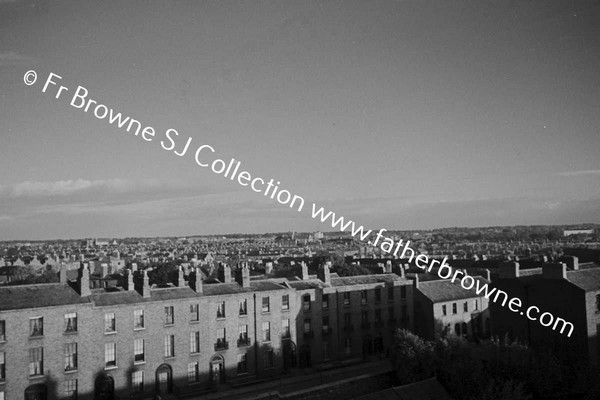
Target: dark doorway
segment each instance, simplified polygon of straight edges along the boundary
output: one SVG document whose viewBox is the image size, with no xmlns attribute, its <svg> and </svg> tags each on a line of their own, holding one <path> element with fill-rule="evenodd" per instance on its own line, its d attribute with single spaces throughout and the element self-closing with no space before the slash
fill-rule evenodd
<svg viewBox="0 0 600 400">
<path fill-rule="evenodd" d="M 107 375 L 102 374 L 96 378 L 95 382 L 94 397 L 95 400 L 114 400 L 114 379 Z"/>
<path fill-rule="evenodd" d="M 226 379 L 224 365 L 224 358 L 220 355 L 216 355 L 218 356 L 213 357 L 210 363 L 210 378 L 212 386 L 217 386 L 224 383 Z"/>
<path fill-rule="evenodd" d="M 167 364 L 163 364 L 157 368 L 156 373 L 156 389 L 159 394 L 168 394 L 172 393 L 172 368 Z"/>
</svg>

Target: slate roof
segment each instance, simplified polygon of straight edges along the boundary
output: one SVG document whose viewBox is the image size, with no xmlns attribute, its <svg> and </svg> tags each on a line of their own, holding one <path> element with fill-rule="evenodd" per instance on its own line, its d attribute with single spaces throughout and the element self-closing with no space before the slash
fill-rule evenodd
<svg viewBox="0 0 600 400">
<path fill-rule="evenodd" d="M 585 291 L 593 291 L 600 290 L 600 268 L 592 268 L 590 269 L 579 270 L 573 271 L 567 271 L 567 280 Z"/>
<path fill-rule="evenodd" d="M 466 290 L 460 285 L 460 281 L 458 279 L 453 283 L 449 280 L 440 280 L 421 282 L 420 281 L 417 289 L 433 302 L 435 303 L 455 300 L 466 299 L 476 297 L 481 297 L 475 292 L 476 284 L 472 290 Z M 478 276 L 473 276 L 474 279 L 480 282 L 480 288 L 488 282 L 486 279 Z"/>
<path fill-rule="evenodd" d="M 347 286 L 364 284 L 385 283 L 389 282 L 398 281 L 402 279 L 402 278 L 394 274 L 380 274 L 376 275 L 366 275 L 343 277 L 331 277 L 331 286 Z"/>
<path fill-rule="evenodd" d="M 72 288 L 68 284 L 54 283 L 42 284 L 0 287 L 0 311 L 59 306 L 73 304 L 83 304 L 91 302 L 87 297 L 82 297 Z"/>
<path fill-rule="evenodd" d="M 289 281 L 287 282 L 290 287 L 295 289 L 298 290 L 303 290 L 316 289 L 320 288 L 324 286 L 323 282 L 319 280 L 308 280 L 306 281 L 299 280 L 295 281 Z"/>
</svg>

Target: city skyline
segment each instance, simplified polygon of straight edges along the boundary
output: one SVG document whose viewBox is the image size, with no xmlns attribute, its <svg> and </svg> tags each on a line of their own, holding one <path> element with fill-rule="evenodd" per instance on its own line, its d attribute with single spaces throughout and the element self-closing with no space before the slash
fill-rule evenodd
<svg viewBox="0 0 600 400">
<path fill-rule="evenodd" d="M 179 145 L 186 138 L 213 146 L 224 160 L 239 159 L 252 174 L 281 181 L 282 187 L 365 227 L 410 230 L 457 226 L 568 225 L 600 222 L 600 134 L 600 72 L 596 67 L 600 60 L 599 7 L 590 1 L 529 3 L 501 1 L 436 3 L 429 1 L 336 2 L 172 3 L 83 4 L 66 1 L 47 3 L 18 1 L 0 2 L 0 115 L 2 157 L 0 161 L 0 240 L 90 237 L 181 236 L 238 232 L 331 231 L 331 227 L 258 194 L 197 165 L 190 154 L 181 158 L 161 148 L 159 139 L 149 143 L 69 105 L 70 96 L 57 101 L 53 92 L 41 93 L 44 79 L 50 72 L 60 75 L 68 88 L 87 87 L 90 97 L 163 132 L 172 127 L 180 133 Z M 23 84 L 23 74 L 33 68 L 41 76 L 33 87 Z"/>
</svg>

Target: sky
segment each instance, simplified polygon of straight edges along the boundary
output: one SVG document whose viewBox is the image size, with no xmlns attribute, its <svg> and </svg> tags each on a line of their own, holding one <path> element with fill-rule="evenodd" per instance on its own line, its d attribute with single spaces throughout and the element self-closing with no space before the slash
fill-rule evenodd
<svg viewBox="0 0 600 400">
<path fill-rule="evenodd" d="M 328 231 L 332 228 L 311 218 L 310 205 L 322 206 L 371 229 L 430 229 L 438 227 L 600 223 L 600 3 L 591 0 L 305 1 L 63 1 L 0 0 L 0 240 L 144 236 L 182 236 L 241 232 Z M 240 160 L 250 175 L 270 179 L 307 201 L 301 213 L 196 164 L 192 153 L 204 143 L 216 149 L 215 158 Z M 69 104 L 78 86 L 87 88 L 89 98 L 155 129 L 157 135 L 149 142 Z M 189 153 L 181 157 L 160 147 L 166 129 L 177 129 L 176 150 L 192 137 Z M 59 74 L 58 85 L 41 92 L 49 73 Z M 39 79 L 31 86 L 24 84 L 24 74 L 33 69 Z M 60 84 L 69 90 L 54 98 Z"/>
</svg>

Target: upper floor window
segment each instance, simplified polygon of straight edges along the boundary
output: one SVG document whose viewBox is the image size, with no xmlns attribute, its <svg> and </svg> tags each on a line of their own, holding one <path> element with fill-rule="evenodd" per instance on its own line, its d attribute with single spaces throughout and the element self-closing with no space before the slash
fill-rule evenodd
<svg viewBox="0 0 600 400">
<path fill-rule="evenodd" d="M 393 301 L 394 299 L 394 287 L 388 287 L 388 301 Z"/>
<path fill-rule="evenodd" d="M 457 314 L 457 305 L 456 303 L 452 303 L 452 312 L 453 314 Z"/>
<path fill-rule="evenodd" d="M 167 306 L 169 307 L 165 307 L 165 324 L 168 325 L 173 325 L 174 323 L 174 307 L 172 306 Z"/>
<path fill-rule="evenodd" d="M 306 311 L 310 311 L 311 309 L 311 299 L 310 294 L 304 294 L 302 298 L 303 306 L 303 310 Z"/>
<path fill-rule="evenodd" d="M 282 310 L 289 310 L 289 294 L 288 296 L 287 294 L 282 296 Z"/>
<path fill-rule="evenodd" d="M 225 318 L 225 301 L 221 301 L 223 302 L 218 303 L 217 312 L 217 318 Z"/>
<path fill-rule="evenodd" d="M 145 362 L 145 346 L 144 339 L 135 339 L 134 342 L 134 362 L 137 363 L 141 363 Z"/>
<path fill-rule="evenodd" d="M 400 296 L 403 300 L 404 299 L 406 298 L 407 291 L 406 286 L 401 286 L 400 291 Z"/>
<path fill-rule="evenodd" d="M 378 303 L 381 301 L 381 288 L 376 288 L 375 291 L 375 302 Z"/>
<path fill-rule="evenodd" d="M 468 302 L 464 302 L 463 308 L 464 312 L 468 312 Z"/>
<path fill-rule="evenodd" d="M 34 337 L 37 336 L 43 336 L 43 317 L 33 317 L 35 318 L 30 318 L 30 336 Z"/>
<path fill-rule="evenodd" d="M 367 304 L 368 294 L 367 290 L 362 290 L 361 293 L 361 303 L 362 305 L 366 305 Z"/>
<path fill-rule="evenodd" d="M 263 297 L 262 300 L 262 311 L 263 313 L 270 312 L 270 301 L 269 297 Z"/>
<path fill-rule="evenodd" d="M 344 292 L 343 295 L 343 303 L 345 306 L 350 305 L 350 292 Z"/>
<path fill-rule="evenodd" d="M 174 349 L 174 335 L 167 335 L 166 337 L 165 335 L 164 346 L 164 356 L 167 357 L 173 357 L 175 356 Z"/>
<path fill-rule="evenodd" d="M 600 313 L 600 294 L 596 295 L 596 312 L 599 313 Z"/>
<path fill-rule="evenodd" d="M 241 300 L 240 299 L 239 308 L 239 315 L 247 315 L 247 300 L 245 299 Z"/>
<path fill-rule="evenodd" d="M 329 294 L 323 294 L 322 299 L 322 308 L 324 309 L 328 309 L 329 307 Z"/>
<path fill-rule="evenodd" d="M 70 371 L 77 370 L 77 366 L 78 362 L 77 357 L 77 343 L 65 343 L 65 371 Z"/>
<path fill-rule="evenodd" d="M 195 354 L 200 352 L 200 332 L 198 331 L 194 331 L 190 332 L 190 352 L 191 354 Z"/>
<path fill-rule="evenodd" d="M 105 321 L 105 333 L 109 333 L 116 332 L 116 323 L 115 314 L 113 313 L 105 313 L 104 319 Z"/>
<path fill-rule="evenodd" d="M 4 381 L 6 376 L 5 361 L 5 354 L 4 352 L 0 352 L 0 382 L 2 382 Z"/>
<path fill-rule="evenodd" d="M 474 310 L 478 310 L 478 301 L 476 298 L 474 301 Z"/>
<path fill-rule="evenodd" d="M 144 310 L 140 309 L 138 310 L 134 310 L 134 329 L 143 329 L 144 327 Z"/>
<path fill-rule="evenodd" d="M 33 348 L 29 349 L 29 376 L 38 376 L 43 375 L 43 350 L 42 346 L 37 348 Z"/>
<path fill-rule="evenodd" d="M 445 317 L 447 314 L 447 307 L 446 305 L 442 305 L 442 313 Z"/>
<path fill-rule="evenodd" d="M 4 320 L 0 320 L 0 342 L 5 341 L 6 339 L 6 324 Z"/>
<path fill-rule="evenodd" d="M 262 323 L 263 339 L 263 341 L 270 341 L 271 339 L 270 322 L 267 321 Z"/>
<path fill-rule="evenodd" d="M 199 321 L 199 304 L 191 304 L 190 307 L 190 321 L 195 322 Z"/>
<path fill-rule="evenodd" d="M 69 313 L 64 315 L 65 325 L 65 332 L 77 332 L 77 314 L 75 313 Z"/>
<path fill-rule="evenodd" d="M 290 320 L 288 319 L 283 319 L 282 322 L 282 337 L 285 338 L 290 338 Z"/>
<path fill-rule="evenodd" d="M 112 342 L 114 343 L 105 343 L 105 368 L 109 368 L 116 367 L 116 343 Z"/>
</svg>

